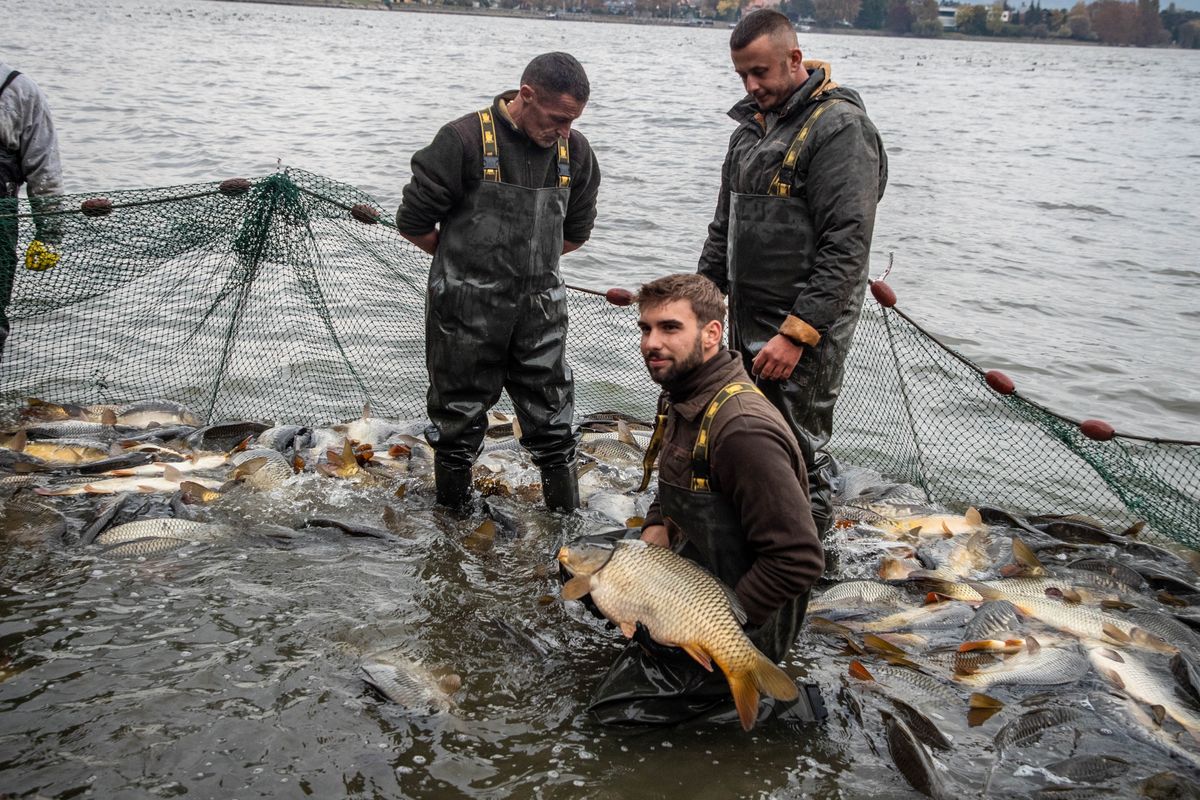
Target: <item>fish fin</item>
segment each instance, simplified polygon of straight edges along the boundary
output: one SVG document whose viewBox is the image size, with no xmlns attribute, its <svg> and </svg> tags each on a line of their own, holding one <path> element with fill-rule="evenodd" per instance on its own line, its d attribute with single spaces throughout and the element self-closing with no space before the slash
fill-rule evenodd
<svg viewBox="0 0 1200 800">
<path fill-rule="evenodd" d="M 575 576 L 566 582 L 563 586 L 561 592 L 561 596 L 567 600 L 577 600 L 590 593 L 592 588 L 590 576 Z"/>
<path fill-rule="evenodd" d="M 513 436 L 519 443 L 523 435 L 523 431 L 517 415 L 514 415 L 512 422 Z"/>
<path fill-rule="evenodd" d="M 627 528 L 641 528 L 645 523 L 645 519 L 640 516 L 633 516 L 624 521 Z"/>
<path fill-rule="evenodd" d="M 1038 652 L 1041 648 L 1040 642 L 1036 638 L 1029 634 L 1025 639 L 1025 645 L 1028 653 L 1033 654 Z M 1021 640 L 1012 640 L 1018 642 Z"/>
<path fill-rule="evenodd" d="M 234 446 L 227 454 L 231 454 L 245 451 L 249 446 L 255 435 L 248 435 Z"/>
<path fill-rule="evenodd" d="M 1102 609 L 1109 610 L 1129 610 L 1136 607 L 1134 605 L 1120 600 L 1110 599 L 1101 600 L 1100 606 Z"/>
<path fill-rule="evenodd" d="M 1161 726 L 1167 715 L 1167 712 L 1164 706 L 1160 704 L 1155 704 L 1150 706 L 1151 711 L 1157 723 Z"/>
<path fill-rule="evenodd" d="M 1004 592 L 981 583 L 969 581 L 963 581 L 969 586 L 975 590 L 983 598 L 987 600 L 1005 600 L 1010 599 Z"/>
<path fill-rule="evenodd" d="M 267 457 L 263 456 L 245 461 L 235 469 L 232 474 L 232 478 L 243 478 L 252 475 L 262 468 L 267 462 Z"/>
<path fill-rule="evenodd" d="M 1109 669 L 1101 669 L 1100 672 L 1112 683 L 1120 689 L 1125 689 L 1125 682 L 1116 671 Z"/>
<path fill-rule="evenodd" d="M 969 507 L 964 515 L 964 518 L 967 523 L 972 526 L 980 526 L 984 524 L 980 513 L 975 507 Z"/>
<path fill-rule="evenodd" d="M 392 445 L 388 448 L 388 453 L 391 458 L 396 459 L 403 457 L 411 457 L 412 451 L 410 447 L 406 445 L 397 443 Z"/>
<path fill-rule="evenodd" d="M 1121 532 L 1119 535 L 1128 538 L 1136 538 L 1144 528 L 1147 523 L 1143 520 L 1136 522 L 1128 528 Z"/>
<path fill-rule="evenodd" d="M 154 493 L 158 490 L 153 486 L 149 485 L 139 484 L 136 488 L 138 492 L 143 493 Z"/>
<path fill-rule="evenodd" d="M 713 663 L 708 653 L 704 651 L 701 647 L 693 643 L 680 643 L 678 646 L 686 652 L 705 669 L 711 673 L 713 670 Z"/>
<path fill-rule="evenodd" d="M 109 447 L 107 451 L 107 455 L 114 457 L 124 454 L 125 450 L 124 446 L 119 442 L 114 441 Z"/>
<path fill-rule="evenodd" d="M 961 653 L 977 651 L 981 650 L 988 651 L 1001 650 L 1004 646 L 1003 642 L 996 640 L 974 640 L 965 642 L 958 646 L 957 651 Z"/>
<path fill-rule="evenodd" d="M 852 660 L 848 670 L 849 674 L 857 679 L 865 681 L 875 681 L 874 677 L 860 661 L 856 660 Z"/>
<path fill-rule="evenodd" d="M 1127 644 L 1132 641 L 1130 636 L 1112 624 L 1110 623 L 1103 623 L 1102 630 L 1105 635 L 1118 643 Z"/>
<path fill-rule="evenodd" d="M 23 452 L 27 446 L 28 438 L 27 432 L 24 430 L 20 430 L 13 436 L 8 445 L 8 449 L 18 452 Z"/>
<path fill-rule="evenodd" d="M 164 464 L 164 468 L 163 477 L 167 480 L 178 484 L 184 480 L 184 474 L 177 468 L 169 464 Z"/>
<path fill-rule="evenodd" d="M 1046 574 L 1046 570 L 1032 549 L 1019 536 L 1013 535 L 1012 540 L 1012 553 L 1014 561 L 1024 570 L 1024 574 L 1031 576 L 1040 576 Z"/>
<path fill-rule="evenodd" d="M 620 623 L 619 628 L 624 636 L 628 639 L 632 639 L 636 633 L 636 624 L 624 623 Z"/>
<path fill-rule="evenodd" d="M 134 470 L 125 468 L 117 469 L 109 470 L 102 474 L 117 477 L 131 477 L 137 474 Z"/>
<path fill-rule="evenodd" d="M 462 678 L 456 673 L 449 673 L 437 679 L 437 683 L 440 689 L 447 694 L 452 694 L 458 691 L 462 684 Z"/>
<path fill-rule="evenodd" d="M 969 707 L 973 709 L 999 709 L 1004 707 L 1004 703 L 985 694 L 976 692 L 971 695 L 969 701 Z"/>
<path fill-rule="evenodd" d="M 762 654 L 752 669 L 750 674 L 758 691 L 762 694 L 783 701 L 789 701 L 798 698 L 798 689 L 793 679 L 781 668 Z"/>
<path fill-rule="evenodd" d="M 617 420 L 618 441 L 634 447 L 640 452 L 641 448 L 634 437 L 628 424 L 622 420 Z"/>
<path fill-rule="evenodd" d="M 369 419 L 371 413 L 369 400 L 364 403 L 362 411 L 362 419 Z"/>
<path fill-rule="evenodd" d="M 760 696 L 753 680 L 749 674 L 737 674 L 727 676 L 741 725 L 745 731 L 749 731 L 754 727 L 757 717 Z"/>
<path fill-rule="evenodd" d="M 868 633 L 863 636 L 863 644 L 867 647 L 885 653 L 889 653 L 897 655 L 907 655 L 906 651 L 883 638 L 872 633 Z"/>
<path fill-rule="evenodd" d="M 403 531 L 403 526 L 397 513 L 393 507 L 389 505 L 385 505 L 382 514 L 383 521 L 386 528 L 394 533 Z"/>
<path fill-rule="evenodd" d="M 943 520 L 941 524 L 942 529 L 943 533 L 947 538 L 951 538 L 954 534 L 950 529 L 947 523 Z"/>
<path fill-rule="evenodd" d="M 101 424 L 108 426 L 115 426 L 117 423 L 117 418 L 115 412 L 111 409 L 104 409 L 101 415 Z"/>
</svg>

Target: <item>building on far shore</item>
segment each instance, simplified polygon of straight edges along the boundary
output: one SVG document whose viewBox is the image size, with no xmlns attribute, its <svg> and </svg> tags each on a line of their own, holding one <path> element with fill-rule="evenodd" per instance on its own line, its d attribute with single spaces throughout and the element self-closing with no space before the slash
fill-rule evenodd
<svg viewBox="0 0 1200 800">
<path fill-rule="evenodd" d="M 947 31 L 952 31 L 956 30 L 956 19 L 957 7 L 941 6 L 938 9 L 938 17 L 943 29 Z"/>
</svg>

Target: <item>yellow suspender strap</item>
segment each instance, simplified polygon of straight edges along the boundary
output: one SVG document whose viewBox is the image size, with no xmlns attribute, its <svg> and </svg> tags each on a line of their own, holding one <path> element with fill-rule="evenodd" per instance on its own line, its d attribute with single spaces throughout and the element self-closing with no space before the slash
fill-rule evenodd
<svg viewBox="0 0 1200 800">
<path fill-rule="evenodd" d="M 570 157 L 568 140 L 560 137 L 557 141 L 557 150 L 558 158 L 557 162 L 558 170 L 558 182 L 557 184 L 559 188 L 569 188 L 571 184 L 570 167 Z"/>
<path fill-rule="evenodd" d="M 802 149 L 813 125 L 832 105 L 843 101 L 838 98 L 832 98 L 821 103 L 810 115 L 794 138 L 784 157 L 783 161 L 772 182 L 767 194 L 782 197 L 790 197 L 795 173 L 795 167 Z"/>
<path fill-rule="evenodd" d="M 500 163 L 498 153 L 498 146 L 494 121 L 491 109 L 489 108 L 477 112 L 480 121 L 482 138 L 483 158 L 483 181 L 501 182 Z"/>
<path fill-rule="evenodd" d="M 643 459 L 643 473 L 642 480 L 637 491 L 642 492 L 648 488 L 654 464 L 661 448 L 669 409 L 669 403 L 665 392 L 659 397 L 653 433 L 645 451 Z"/>
<path fill-rule="evenodd" d="M 711 491 L 709 456 L 709 436 L 712 423 L 723 404 L 736 395 L 747 392 L 762 393 L 754 384 L 746 382 L 735 382 L 727 385 L 720 390 L 710 402 L 704 413 L 692 456 L 693 476 L 691 486 L 692 491 Z"/>
</svg>

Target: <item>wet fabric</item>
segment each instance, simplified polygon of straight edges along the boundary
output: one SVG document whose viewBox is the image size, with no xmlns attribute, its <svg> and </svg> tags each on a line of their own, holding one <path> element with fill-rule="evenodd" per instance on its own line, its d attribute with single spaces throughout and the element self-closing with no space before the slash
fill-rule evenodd
<svg viewBox="0 0 1200 800">
<path fill-rule="evenodd" d="M 9 322 L 6 312 L 12 295 L 17 259 L 18 226 L 15 218 L 18 208 L 17 199 L 0 197 L 0 357 L 2 357 L 5 343 L 9 333 Z"/>
<path fill-rule="evenodd" d="M 761 114 L 748 97 L 729 112 L 741 124 L 730 139 L 717 209 L 698 268 L 729 295 L 729 344 L 742 354 L 747 371 L 762 348 L 789 323 L 814 332 L 815 346 L 806 345 L 792 377 L 782 382 L 762 381 L 758 385 L 787 420 L 806 459 L 814 519 L 822 533 L 832 522 L 832 481 L 835 465 L 824 449 L 830 438 L 834 405 L 841 388 L 845 360 L 863 302 L 876 205 L 887 182 L 887 159 L 878 134 L 865 112 L 857 93 L 831 83 L 827 64 L 807 62 L 811 76 L 776 113 Z M 768 194 L 789 146 L 819 108 L 830 100 L 810 130 L 796 162 L 789 198 Z"/>
<path fill-rule="evenodd" d="M 574 461 L 573 386 L 564 351 L 567 328 L 566 291 L 557 267 L 563 242 L 562 225 L 570 189 L 536 189 L 484 181 L 471 190 L 443 222 L 439 244 L 430 270 L 426 315 L 426 357 L 430 381 L 427 402 L 431 424 L 426 434 L 440 462 L 454 468 L 468 468 L 481 450 L 486 428 L 486 411 L 498 401 L 502 389 L 508 391 L 522 429 L 521 441 L 539 468 L 564 466 Z"/>
<path fill-rule="evenodd" d="M 27 192 L 31 198 L 59 194 L 63 191 L 62 174 L 57 137 L 46 99 L 35 82 L 26 75 L 22 74 L 9 83 L 0 94 L 0 179 L 4 185 L 0 189 L 0 196 L 16 197 L 20 184 L 27 183 Z M 15 70 L 0 60 L 0 83 L 4 83 Z"/>
</svg>

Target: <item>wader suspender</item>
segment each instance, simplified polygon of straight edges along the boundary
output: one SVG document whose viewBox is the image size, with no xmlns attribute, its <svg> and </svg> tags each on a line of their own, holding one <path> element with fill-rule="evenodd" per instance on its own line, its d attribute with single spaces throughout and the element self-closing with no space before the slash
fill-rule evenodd
<svg viewBox="0 0 1200 800">
<path fill-rule="evenodd" d="M 654 464 L 661 448 L 670 404 L 665 391 L 659 397 L 653 433 L 643 457 L 643 473 L 642 480 L 637 491 L 642 492 L 648 488 Z"/>
<path fill-rule="evenodd" d="M 15 70 L 8 75 L 0 86 L 0 95 L 2 95 L 4 91 L 21 73 Z"/>
<path fill-rule="evenodd" d="M 743 382 L 735 382 L 725 386 L 716 394 L 704 413 L 692 456 L 692 465 L 693 475 L 691 485 L 692 491 L 711 491 L 709 456 L 709 432 L 714 419 L 723 404 L 733 397 L 744 392 L 762 392 L 754 384 Z"/>
<path fill-rule="evenodd" d="M 811 114 L 794 138 L 786 154 L 780 167 L 772 181 L 767 194 L 782 197 L 790 197 L 795 174 L 795 168 L 798 158 L 813 125 L 824 112 L 833 105 L 843 101 L 837 97 L 822 102 Z"/>
<path fill-rule="evenodd" d="M 487 108 L 477 112 L 481 127 L 483 154 L 483 180 L 493 182 L 501 182 L 501 175 L 495 126 L 491 109 Z M 562 188 L 569 188 L 571 183 L 569 146 L 567 140 L 560 137 L 557 141 L 557 187 Z"/>
<path fill-rule="evenodd" d="M 749 391 L 761 393 L 756 385 L 745 382 L 735 382 L 725 386 L 716 394 L 705 411 L 693 453 L 693 477 L 691 487 L 693 491 L 711 491 L 708 457 L 709 431 L 719 409 L 726 401 L 738 394 Z M 670 404 L 664 392 L 659 398 L 654 430 L 643 457 L 643 475 L 641 483 L 637 491 L 642 492 L 648 487 L 654 464 L 661 448 Z"/>
</svg>

